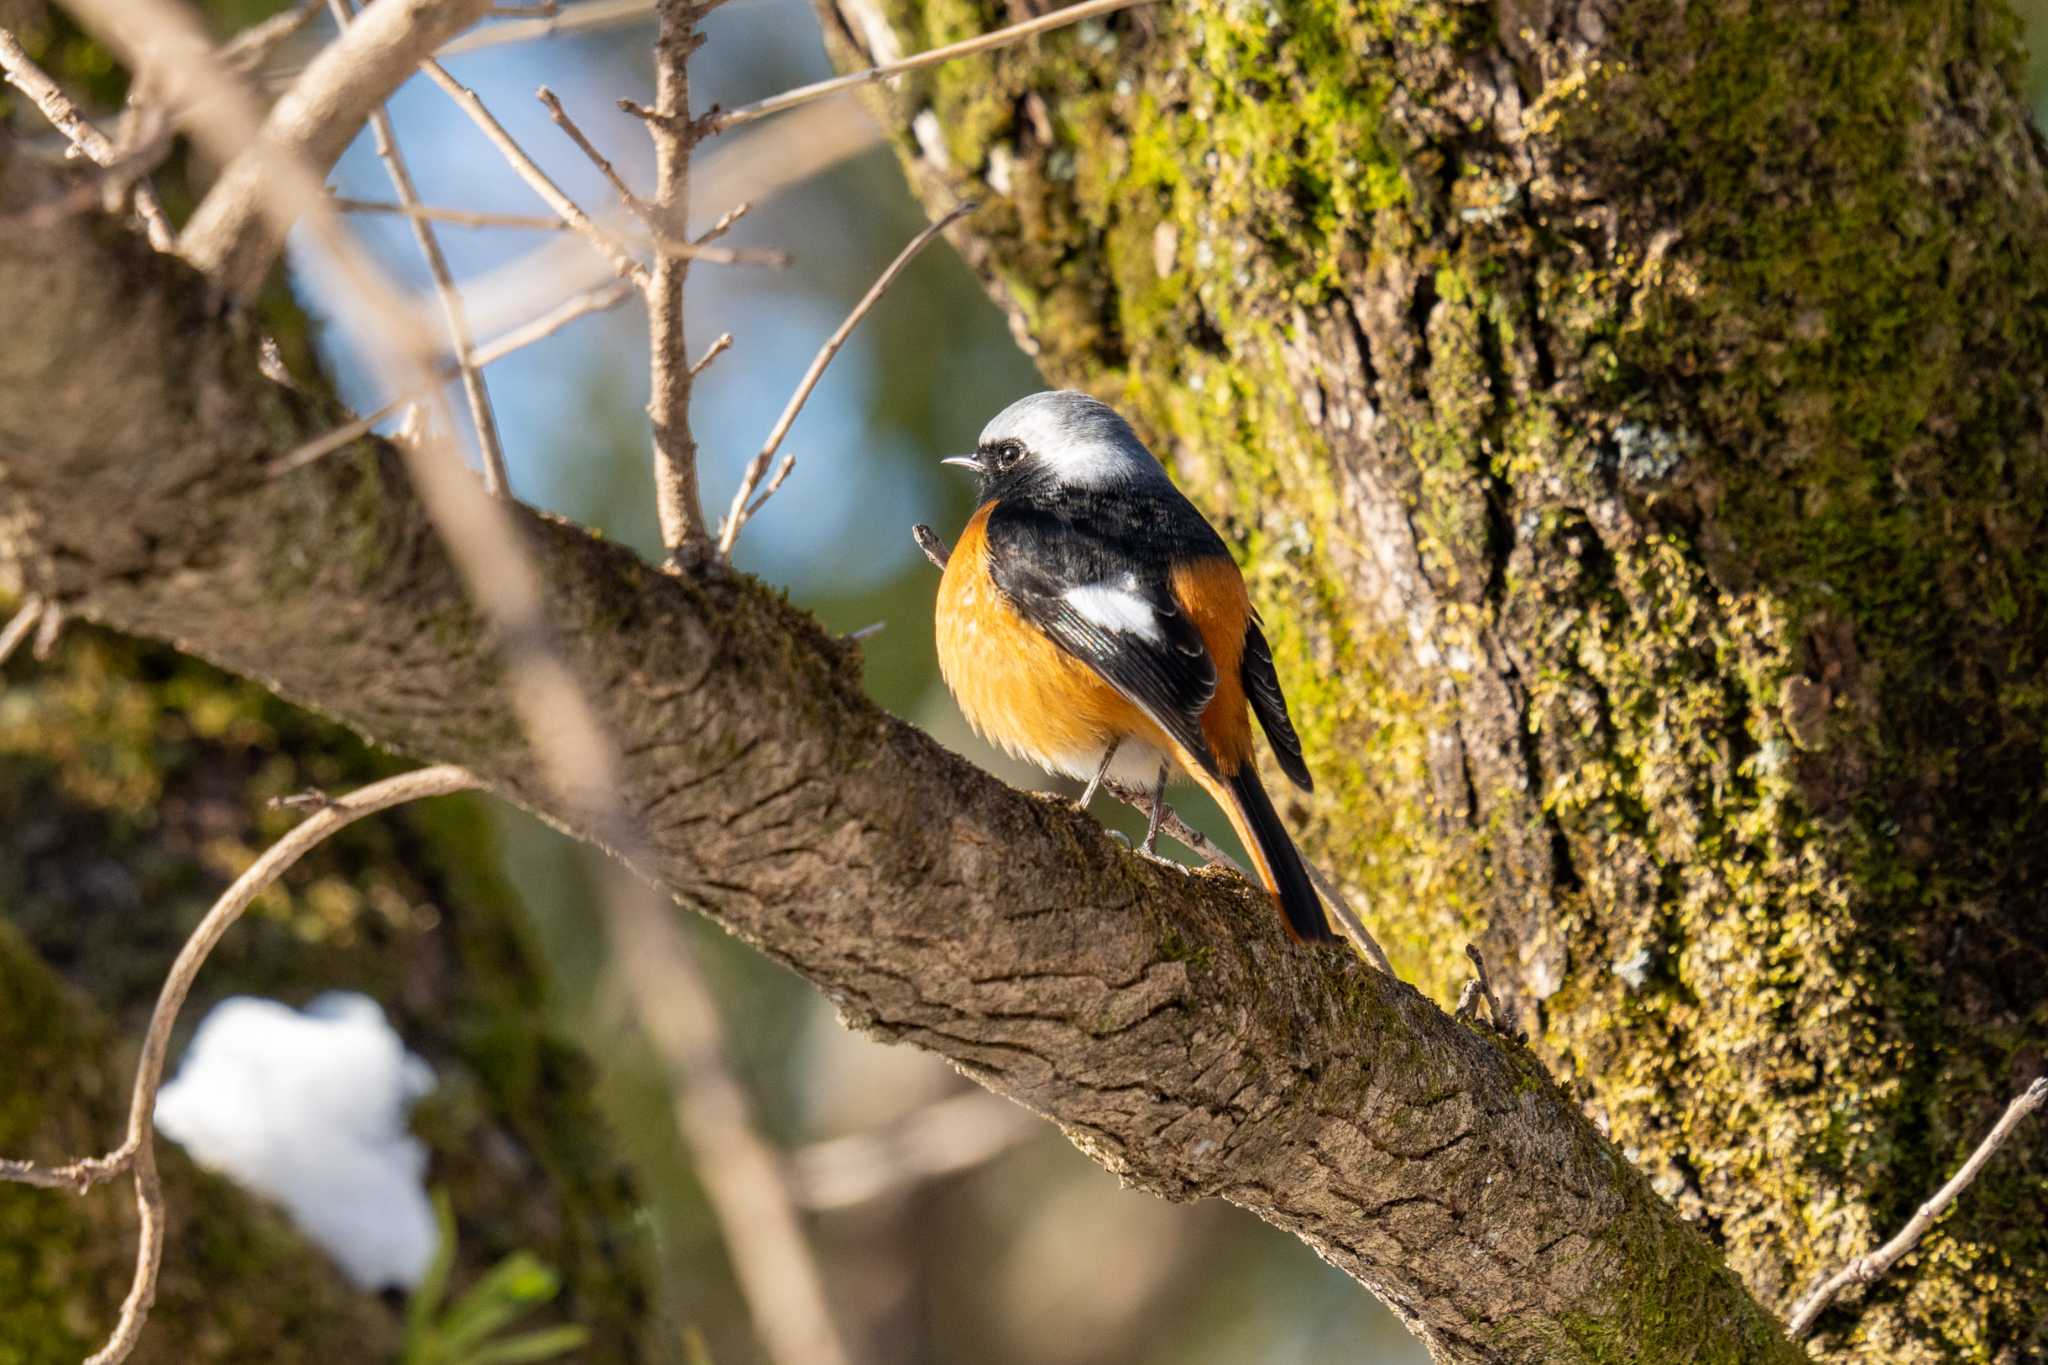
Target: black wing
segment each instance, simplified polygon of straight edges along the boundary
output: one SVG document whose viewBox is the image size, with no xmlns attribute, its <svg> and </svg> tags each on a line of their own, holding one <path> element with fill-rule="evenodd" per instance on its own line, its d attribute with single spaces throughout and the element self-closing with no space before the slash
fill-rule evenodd
<svg viewBox="0 0 2048 1365">
<path fill-rule="evenodd" d="M 1217 670 L 1195 625 L 1179 610 L 1163 572 L 1163 555 L 1150 566 L 1128 550 L 1124 538 L 1087 516 L 1064 515 L 999 501 L 986 525 L 990 572 L 998 590 L 1018 613 L 1146 712 L 1167 733 L 1213 775 L 1218 771 L 1199 721 L 1217 688 Z M 1077 588 L 1100 588 L 1110 609 L 1084 610 L 1070 594 Z"/>
<path fill-rule="evenodd" d="M 1276 759 L 1283 771 L 1295 785 L 1305 791 L 1313 791 L 1313 781 L 1305 763 L 1302 745 L 1293 727 L 1270 648 L 1255 616 L 1249 625 L 1242 665 L 1242 680 L 1251 705 L 1275 752 Z"/>
</svg>

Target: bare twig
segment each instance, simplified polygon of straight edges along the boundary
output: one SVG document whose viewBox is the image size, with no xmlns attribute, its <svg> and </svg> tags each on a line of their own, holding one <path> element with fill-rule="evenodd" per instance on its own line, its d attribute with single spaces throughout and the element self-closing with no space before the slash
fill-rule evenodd
<svg viewBox="0 0 2048 1365">
<path fill-rule="evenodd" d="M 560 34 L 584 32 L 636 22 L 653 12 L 653 0 L 586 0 L 556 14 L 508 21 L 466 34 L 444 45 L 437 55 L 446 58 L 498 45 L 542 39 Z"/>
<path fill-rule="evenodd" d="M 747 509 L 745 517 L 750 518 L 760 510 L 761 506 L 780 489 L 793 470 L 796 456 L 792 453 L 786 453 L 766 486 L 761 493 Z"/>
<path fill-rule="evenodd" d="M 977 204 L 964 202 L 918 233 L 889 264 L 840 325 L 822 345 L 757 454 L 749 462 L 733 498 L 718 539 L 719 554 L 729 556 L 744 525 L 759 505 L 748 505 L 777 450 L 823 374 L 855 328 L 913 259 L 945 229 L 974 211 Z"/>
<path fill-rule="evenodd" d="M 1312 883 L 1336 916 L 1340 925 L 1351 939 L 1354 945 L 1372 959 L 1377 966 L 1391 978 L 1395 973 L 1385 953 L 1333 881 L 1325 875 L 1319 867 L 1304 854 L 1300 857 Z"/>
<path fill-rule="evenodd" d="M 723 236 L 741 219 L 751 211 L 752 205 L 751 201 L 742 201 L 726 211 L 709 229 L 696 239 L 696 245 L 703 246 L 713 242 Z"/>
<path fill-rule="evenodd" d="M 915 543 L 935 568 L 943 572 L 950 557 L 950 551 L 943 541 L 929 525 L 920 523 L 913 526 L 912 533 Z"/>
<path fill-rule="evenodd" d="M 59 86 L 30 59 L 12 33 L 0 28 L 0 74 L 26 96 L 81 154 L 103 168 L 114 168 L 121 159 L 118 150 L 97 127 L 84 117 Z M 137 185 L 133 203 L 153 247 L 160 251 L 172 251 L 175 245 L 175 234 L 155 194 L 145 185 Z"/>
<path fill-rule="evenodd" d="M 39 596 L 30 594 L 25 596 L 19 609 L 0 632 L 0 665 L 4 663 L 33 631 L 43 611 L 45 601 Z"/>
<path fill-rule="evenodd" d="M 789 1163 L 797 1196 L 805 1207 L 816 1210 L 843 1209 L 909 1190 L 925 1182 L 974 1169 L 1045 1131 L 1042 1122 L 1026 1108 L 976 1088 L 933 1102 L 881 1130 L 820 1141 L 792 1153 Z"/>
<path fill-rule="evenodd" d="M 1517 1042 L 1526 1041 L 1526 1034 L 1511 1015 L 1502 1006 L 1492 987 L 1490 976 L 1482 955 L 1476 945 L 1467 943 L 1463 952 L 1473 966 L 1475 975 L 1462 989 L 1455 1011 L 1456 1017 L 1470 1021 L 1476 1019 L 1479 1003 L 1484 1002 L 1488 1021 L 1494 1031 Z"/>
<path fill-rule="evenodd" d="M 469 357 L 475 367 L 484 368 L 524 347 L 539 342 L 582 317 L 614 308 L 635 294 L 631 284 L 616 281 L 578 295 L 549 312 L 477 348 Z M 272 478 L 287 474 L 350 444 L 421 395 L 418 391 L 398 396 L 372 412 L 358 417 L 273 460 L 267 472 Z M 438 377 L 453 377 L 452 361 L 438 373 Z"/>
<path fill-rule="evenodd" d="M 229 70 L 246 75 L 254 72 L 269 60 L 284 43 L 301 30 L 323 6 L 323 0 L 300 0 L 297 4 L 243 30 L 227 41 L 220 49 L 220 60 Z"/>
<path fill-rule="evenodd" d="M 448 333 L 450 348 L 478 439 L 484 480 L 488 490 L 499 497 L 509 494 L 509 476 L 496 420 L 480 369 L 471 361 L 472 335 L 462 300 L 433 226 L 423 218 L 408 211 L 408 222 L 427 266 Z M 385 106 L 379 104 L 368 116 L 374 143 L 402 210 L 418 209 L 420 200 Z M 355 17 L 353 0 L 325 0 L 339 28 L 346 29 Z"/>
<path fill-rule="evenodd" d="M 692 190 L 707 202 L 760 201 L 877 143 L 878 133 L 872 119 L 845 117 L 846 111 L 829 104 L 813 106 L 692 154 Z M 496 332 L 549 306 L 567 294 L 598 284 L 611 275 L 605 264 L 582 243 L 559 235 L 522 256 L 465 281 L 473 322 L 481 332 Z M 598 220 L 624 234 L 631 234 L 639 225 L 622 210 Z"/>
<path fill-rule="evenodd" d="M 937 48 L 899 60 L 802 87 L 715 115 L 712 124 L 714 131 L 722 131 L 826 97 L 954 59 L 1011 45 L 1031 36 L 1065 27 L 1086 19 L 1112 13 L 1150 0 L 1089 0 L 990 33 Z"/>
<path fill-rule="evenodd" d="M 537 97 L 547 110 L 551 119 L 575 144 L 593 164 L 626 208 L 647 225 L 650 231 L 660 235 L 649 205 L 628 186 L 610 161 L 590 140 L 575 121 L 569 116 L 558 97 L 544 84 L 537 91 Z"/>
<path fill-rule="evenodd" d="M 2013 1099 L 1995 1125 L 1957 1171 L 1912 1217 L 1896 1236 L 1875 1251 L 1853 1261 L 1819 1280 L 1795 1305 L 1788 1318 L 1787 1332 L 1796 1342 L 1810 1333 L 1821 1313 L 1850 1285 L 1872 1283 L 1889 1271 L 1896 1262 L 1913 1249 L 1940 1216 L 1971 1184 L 2023 1121 L 2048 1101 L 2048 1074 L 2037 1078 Z"/>
<path fill-rule="evenodd" d="M 335 196 L 332 201 L 335 208 L 343 212 L 385 214 L 397 214 L 469 228 L 499 228 L 536 231 L 567 232 L 570 226 L 556 217 L 494 213 L 424 205 L 407 206 L 396 203 Z"/>
<path fill-rule="evenodd" d="M 262 137 L 239 145 L 181 234 L 179 252 L 233 294 L 246 297 L 260 283 L 292 221 L 325 198 L 300 192 L 304 175 L 325 176 L 366 120 L 440 43 L 468 26 L 488 7 L 488 0 L 379 0 L 322 49 L 262 119 Z M 234 100 L 224 102 L 222 90 L 200 84 L 193 71 L 155 60 L 168 106 L 182 122 L 207 121 L 222 129 L 230 101 L 241 112 L 254 106 L 240 80 L 223 70 L 220 55 L 209 50 L 208 66 L 219 73 L 219 85 L 237 89 Z M 294 193 L 281 196 L 273 179 L 287 165 Z"/>
<path fill-rule="evenodd" d="M 1246 868 L 1187 822 L 1169 805 L 1162 805 L 1159 826 L 1161 832 L 1181 843 L 1202 858 L 1207 865 L 1227 870 L 1247 878 L 1251 876 Z M 1152 794 L 1106 779 L 1101 788 L 1150 819 L 1154 804 Z"/>
<path fill-rule="evenodd" d="M 359 818 L 404 802 L 481 787 L 481 781 L 461 768 L 441 765 L 383 780 L 326 804 L 270 848 L 228 888 L 192 932 L 168 972 L 146 1031 L 132 1089 L 126 1132 L 122 1145 L 106 1155 L 53 1168 L 25 1162 L 0 1162 L 0 1180 L 82 1190 L 126 1171 L 134 1174 L 140 1227 L 134 1279 L 111 1336 L 87 1365 L 114 1365 L 132 1353 L 153 1302 L 163 1254 L 163 1198 L 155 1162 L 153 1118 L 173 1028 L 201 965 L 250 903 L 323 839 Z"/>
<path fill-rule="evenodd" d="M 65 620 L 65 614 L 58 602 L 46 600 L 43 604 L 31 650 L 33 658 L 39 661 L 47 661 L 52 655 L 60 637 Z"/>
<path fill-rule="evenodd" d="M 689 366 L 689 375 L 693 380 L 701 375 L 715 359 L 733 344 L 733 336 L 729 331 L 720 334 L 697 360 Z"/>
<path fill-rule="evenodd" d="M 618 277 L 630 280 L 644 289 L 648 286 L 648 272 L 629 252 L 620 240 L 597 224 L 540 169 L 470 89 L 455 80 L 436 61 L 421 62 L 420 69 L 464 112 L 535 193 L 574 231 L 583 237 L 607 260 Z"/>
<path fill-rule="evenodd" d="M 647 296 L 650 363 L 651 462 L 658 523 L 670 563 L 702 553 L 710 542 L 697 475 L 697 447 L 689 416 L 694 369 L 689 365 L 684 298 L 689 258 L 664 254 L 657 257 Z M 682 236 L 688 222 L 691 156 L 699 136 L 690 116 L 688 60 L 701 40 L 695 28 L 697 10 L 690 0 L 657 0 L 656 108 L 646 124 L 656 157 L 656 187 L 649 223 L 666 229 L 661 235 Z"/>
</svg>

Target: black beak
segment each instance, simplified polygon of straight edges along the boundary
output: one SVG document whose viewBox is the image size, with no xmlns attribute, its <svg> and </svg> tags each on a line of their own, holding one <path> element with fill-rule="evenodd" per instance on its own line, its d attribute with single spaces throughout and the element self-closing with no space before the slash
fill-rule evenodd
<svg viewBox="0 0 2048 1365">
<path fill-rule="evenodd" d="M 969 469 L 979 474 L 983 472 L 983 466 L 977 456 L 968 455 L 944 458 L 940 463 Z"/>
</svg>

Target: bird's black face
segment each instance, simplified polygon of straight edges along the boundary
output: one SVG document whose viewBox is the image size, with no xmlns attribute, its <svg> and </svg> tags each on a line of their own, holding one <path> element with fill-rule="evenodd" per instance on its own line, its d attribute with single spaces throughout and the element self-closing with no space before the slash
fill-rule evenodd
<svg viewBox="0 0 2048 1365">
<path fill-rule="evenodd" d="M 1021 440 L 1012 437 L 982 442 L 972 457 L 954 457 L 942 462 L 972 469 L 977 475 L 977 502 L 984 503 L 994 498 L 1019 495 L 1028 491 L 1046 472 Z"/>
</svg>

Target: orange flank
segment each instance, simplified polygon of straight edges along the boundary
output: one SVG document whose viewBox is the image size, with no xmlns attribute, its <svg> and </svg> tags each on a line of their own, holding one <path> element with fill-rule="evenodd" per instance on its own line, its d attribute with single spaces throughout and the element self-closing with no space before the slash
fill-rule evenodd
<svg viewBox="0 0 2048 1365">
<path fill-rule="evenodd" d="M 1171 569 L 1169 580 L 1174 597 L 1199 632 L 1217 671 L 1216 692 L 1202 715 L 1202 729 L 1223 777 L 1232 777 L 1253 754 L 1252 720 L 1242 681 L 1242 659 L 1252 608 L 1243 578 L 1235 563 L 1224 556 L 1180 563 Z"/>
</svg>

